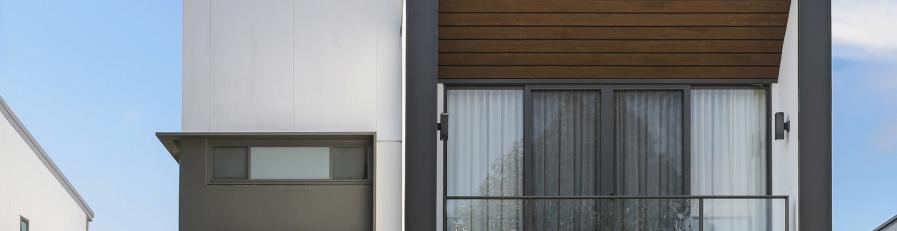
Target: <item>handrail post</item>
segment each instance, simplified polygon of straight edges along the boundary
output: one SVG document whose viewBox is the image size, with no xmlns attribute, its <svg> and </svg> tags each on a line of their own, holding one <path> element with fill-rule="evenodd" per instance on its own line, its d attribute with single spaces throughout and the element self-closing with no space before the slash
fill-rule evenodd
<svg viewBox="0 0 897 231">
<path fill-rule="evenodd" d="M 698 198 L 699 202 L 699 215 L 698 219 L 699 225 L 699 231 L 703 231 L 704 229 L 704 200 L 703 196 Z"/>
<path fill-rule="evenodd" d="M 785 200 L 784 210 L 785 216 L 785 222 L 784 220 L 785 226 L 785 231 L 789 231 L 790 229 L 790 217 L 789 208 L 790 206 L 789 197 L 786 197 Z"/>
</svg>

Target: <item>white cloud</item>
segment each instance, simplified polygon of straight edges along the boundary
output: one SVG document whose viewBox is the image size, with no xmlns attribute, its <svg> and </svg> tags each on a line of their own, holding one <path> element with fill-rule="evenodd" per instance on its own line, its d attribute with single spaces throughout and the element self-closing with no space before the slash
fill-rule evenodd
<svg viewBox="0 0 897 231">
<path fill-rule="evenodd" d="M 897 51 L 897 0 L 832 0 L 832 37 L 835 48 L 834 55 L 847 58 L 860 58 L 870 56 L 882 57 L 895 56 Z"/>
</svg>

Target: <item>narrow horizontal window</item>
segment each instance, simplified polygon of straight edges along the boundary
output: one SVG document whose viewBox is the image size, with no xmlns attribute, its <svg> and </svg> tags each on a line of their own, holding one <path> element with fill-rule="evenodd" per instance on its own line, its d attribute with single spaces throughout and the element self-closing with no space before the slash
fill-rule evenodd
<svg viewBox="0 0 897 231">
<path fill-rule="evenodd" d="M 272 181 L 295 180 L 331 181 L 350 180 L 355 181 L 368 179 L 369 171 L 369 154 L 370 146 L 364 145 L 340 145 L 336 146 L 324 144 L 320 146 L 257 146 L 235 147 L 212 147 L 211 160 L 211 179 L 217 181 Z"/>
</svg>

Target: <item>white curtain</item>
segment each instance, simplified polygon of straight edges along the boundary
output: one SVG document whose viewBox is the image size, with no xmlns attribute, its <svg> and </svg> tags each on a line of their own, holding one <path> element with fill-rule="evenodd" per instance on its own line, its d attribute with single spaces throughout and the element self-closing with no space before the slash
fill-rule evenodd
<svg viewBox="0 0 897 231">
<path fill-rule="evenodd" d="M 691 194 L 696 195 L 764 195 L 766 191 L 766 91 L 758 89 L 701 89 L 691 91 Z M 764 200 L 746 199 L 737 200 L 705 200 L 705 230 L 767 230 L 768 203 Z"/>
<path fill-rule="evenodd" d="M 621 169 L 619 178 L 622 182 L 621 194 L 626 195 L 684 195 L 683 146 L 683 92 L 678 90 L 626 90 L 616 92 L 616 150 Z M 667 200 L 624 200 L 621 221 L 623 230 L 687 230 L 694 226 L 688 218 L 688 200 Z"/>
<path fill-rule="evenodd" d="M 447 196 L 522 196 L 523 126 L 523 90 L 447 90 L 447 111 L 449 115 L 449 135 L 447 143 Z M 522 230 L 522 202 L 502 200 L 460 200 L 447 202 L 447 216 L 448 230 Z"/>
</svg>

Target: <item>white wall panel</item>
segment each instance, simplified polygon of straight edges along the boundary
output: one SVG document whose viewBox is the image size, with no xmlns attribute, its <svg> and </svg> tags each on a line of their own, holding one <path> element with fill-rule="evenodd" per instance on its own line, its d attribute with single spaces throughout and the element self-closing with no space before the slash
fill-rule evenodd
<svg viewBox="0 0 897 231">
<path fill-rule="evenodd" d="M 295 28 L 297 35 L 294 45 L 296 56 L 295 88 L 297 93 L 294 99 L 297 112 L 295 116 L 297 130 L 352 130 L 367 131 L 375 129 L 376 110 L 378 102 L 376 93 L 378 61 L 377 50 L 378 25 L 379 17 L 373 8 L 379 3 L 375 1 L 352 0 L 335 2 L 331 1 L 297 0 L 295 8 L 296 12 Z"/>
<path fill-rule="evenodd" d="M 399 140 L 401 136 L 401 0 L 368 1 L 362 0 L 328 1 L 304 0 L 279 0 L 261 1 L 239 0 L 185 0 L 184 65 L 184 103 L 183 130 L 227 132 L 244 131 L 376 131 L 382 140 Z"/>
<path fill-rule="evenodd" d="M 772 98 L 771 113 L 784 112 L 786 119 L 791 121 L 790 130 L 783 140 L 772 140 L 772 194 L 777 195 L 790 195 L 789 212 L 791 230 L 798 230 L 799 225 L 796 220 L 798 211 L 796 206 L 799 202 L 798 193 L 798 136 L 799 130 L 798 121 L 798 46 L 797 42 L 798 36 L 798 1 L 792 1 L 786 30 L 779 74 L 778 83 L 772 84 Z M 773 218 L 784 217 L 780 214 L 773 214 Z M 773 123 L 770 129 L 774 129 Z"/>
<path fill-rule="evenodd" d="M 233 130 L 250 131 L 280 131 L 289 130 L 292 125 L 292 58 L 293 54 L 290 49 L 292 42 L 292 0 L 247 1 L 243 0 L 216 0 L 211 5 L 211 102 L 211 112 L 209 116 L 210 129 L 221 131 Z"/>
<path fill-rule="evenodd" d="M 183 5 L 184 14 L 183 18 L 182 71 L 182 131 L 209 131 L 210 91 L 209 87 L 210 77 L 209 73 L 210 57 L 210 0 L 184 0 Z"/>
<path fill-rule="evenodd" d="M 378 139 L 383 140 L 402 140 L 402 95 L 403 91 L 402 84 L 402 60 L 401 34 L 396 32 L 401 31 L 402 15 L 402 1 L 390 1 L 385 4 L 375 4 L 374 12 L 382 12 L 377 15 L 379 28 L 377 34 L 377 47 L 376 54 L 377 79 L 376 96 L 379 102 L 376 108 Z"/>
</svg>

